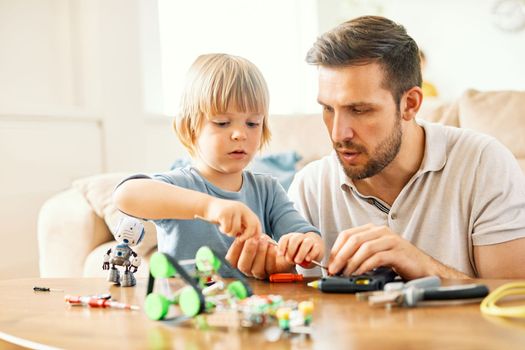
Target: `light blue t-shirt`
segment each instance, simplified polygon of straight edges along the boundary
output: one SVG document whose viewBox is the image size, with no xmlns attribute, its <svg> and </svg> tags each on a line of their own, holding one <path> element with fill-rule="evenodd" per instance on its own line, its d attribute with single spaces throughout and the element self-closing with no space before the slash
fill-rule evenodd
<svg viewBox="0 0 525 350">
<path fill-rule="evenodd" d="M 202 177 L 198 171 L 191 165 L 160 174 L 154 174 L 151 178 L 181 187 L 205 193 L 218 198 L 243 202 L 257 215 L 262 225 L 263 232 L 277 241 L 285 234 L 292 232 L 304 233 L 309 232 L 320 232 L 317 228 L 308 223 L 294 207 L 283 188 L 275 178 L 271 176 L 244 171 L 242 187 L 238 192 L 225 191 L 217 187 Z M 208 246 L 224 258 L 234 238 L 220 232 L 217 225 L 199 220 L 160 219 L 154 221 L 157 228 L 158 250 L 167 253 L 179 260 L 186 259 L 193 259 L 198 249 L 204 245 Z M 230 277 L 232 273 L 222 268 L 221 273 L 226 277 Z M 137 178 L 148 178 L 144 175 L 136 175 L 126 179 Z"/>
</svg>

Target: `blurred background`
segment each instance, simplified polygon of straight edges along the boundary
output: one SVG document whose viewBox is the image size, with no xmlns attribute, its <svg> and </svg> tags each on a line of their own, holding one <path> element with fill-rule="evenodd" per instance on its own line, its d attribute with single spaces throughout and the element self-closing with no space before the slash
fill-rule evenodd
<svg viewBox="0 0 525 350">
<path fill-rule="evenodd" d="M 0 0 L 0 223 L 0 279 L 5 278 L 38 276 L 37 222 L 38 212 L 45 200 L 69 186 L 75 179 L 107 172 L 146 172 L 167 170 L 177 155 L 167 156 L 176 139 L 170 127 L 172 117 L 176 112 L 185 72 L 197 55 L 212 52 L 224 52 L 246 57 L 259 66 L 269 83 L 272 115 L 317 114 L 320 110 L 316 103 L 316 71 L 304 62 L 305 53 L 319 34 L 352 17 L 371 14 L 386 16 L 404 25 L 425 53 L 426 63 L 423 77 L 433 88 L 433 96 L 423 102 L 455 100 L 468 88 L 483 90 L 525 90 L 525 0 L 194 0 Z M 290 125 L 290 132 L 298 132 L 298 125 Z"/>
</svg>

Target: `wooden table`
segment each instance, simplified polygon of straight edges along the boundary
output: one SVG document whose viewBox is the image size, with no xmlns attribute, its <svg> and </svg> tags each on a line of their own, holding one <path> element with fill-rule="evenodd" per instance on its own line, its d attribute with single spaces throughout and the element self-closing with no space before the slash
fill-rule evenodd
<svg viewBox="0 0 525 350">
<path fill-rule="evenodd" d="M 188 323 L 176 326 L 169 323 L 149 320 L 142 311 L 131 311 L 112 309 L 93 309 L 81 307 L 70 307 L 64 303 L 64 294 L 90 295 L 109 292 L 117 300 L 142 306 L 145 295 L 146 280 L 139 280 L 137 287 L 123 288 L 112 286 L 103 279 L 22 279 L 0 281 L 0 340 L 32 348 L 101 349 L 232 349 L 296 348 L 335 349 L 514 349 L 525 347 L 525 323 L 496 318 L 487 318 L 480 313 L 478 304 L 385 310 L 381 308 L 371 308 L 364 302 L 357 302 L 354 295 L 324 294 L 303 284 L 270 284 L 266 282 L 250 281 L 256 294 L 279 294 L 299 301 L 313 299 L 315 306 L 312 339 L 297 338 L 280 339 L 277 343 L 267 343 L 261 331 L 221 329 L 215 330 L 198 330 Z M 64 292 L 32 292 L 35 284 L 64 290 Z M 492 289 L 506 281 L 480 280 Z"/>
</svg>

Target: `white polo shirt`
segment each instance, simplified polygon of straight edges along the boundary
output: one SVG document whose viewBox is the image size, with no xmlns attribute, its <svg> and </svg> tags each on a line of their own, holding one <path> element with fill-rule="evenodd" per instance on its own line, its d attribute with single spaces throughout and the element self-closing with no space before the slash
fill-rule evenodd
<svg viewBox="0 0 525 350">
<path fill-rule="evenodd" d="M 496 244 L 525 237 L 525 178 L 512 153 L 494 138 L 468 130 L 428 122 L 418 121 L 423 127 L 426 135 L 424 157 L 419 169 L 403 188 L 391 207 L 377 198 L 360 194 L 350 179 L 345 175 L 335 153 L 309 164 L 297 174 L 289 190 L 289 195 L 299 211 L 315 226 L 320 229 L 326 246 L 325 262 L 339 232 L 368 223 L 387 226 L 426 253 L 443 263 L 471 276 L 478 276 L 473 256 L 473 246 Z"/>
</svg>

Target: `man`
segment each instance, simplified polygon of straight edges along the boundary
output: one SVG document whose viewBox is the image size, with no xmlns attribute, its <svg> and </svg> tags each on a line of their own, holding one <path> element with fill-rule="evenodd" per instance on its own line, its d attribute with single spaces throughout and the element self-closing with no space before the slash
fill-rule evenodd
<svg viewBox="0 0 525 350">
<path fill-rule="evenodd" d="M 391 266 L 402 276 L 409 279 L 432 275 L 448 278 L 484 277 L 489 278 L 525 278 L 525 179 L 512 154 L 494 138 L 461 129 L 414 121 L 422 102 L 421 72 L 418 46 L 401 26 L 383 17 L 365 16 L 346 22 L 321 36 L 307 54 L 306 62 L 318 66 L 319 84 L 318 101 L 323 108 L 323 118 L 333 143 L 334 153 L 309 165 L 298 173 L 288 193 L 305 217 L 322 232 L 326 248 L 331 249 L 328 260 L 329 273 L 359 274 L 380 266 Z"/>
</svg>

